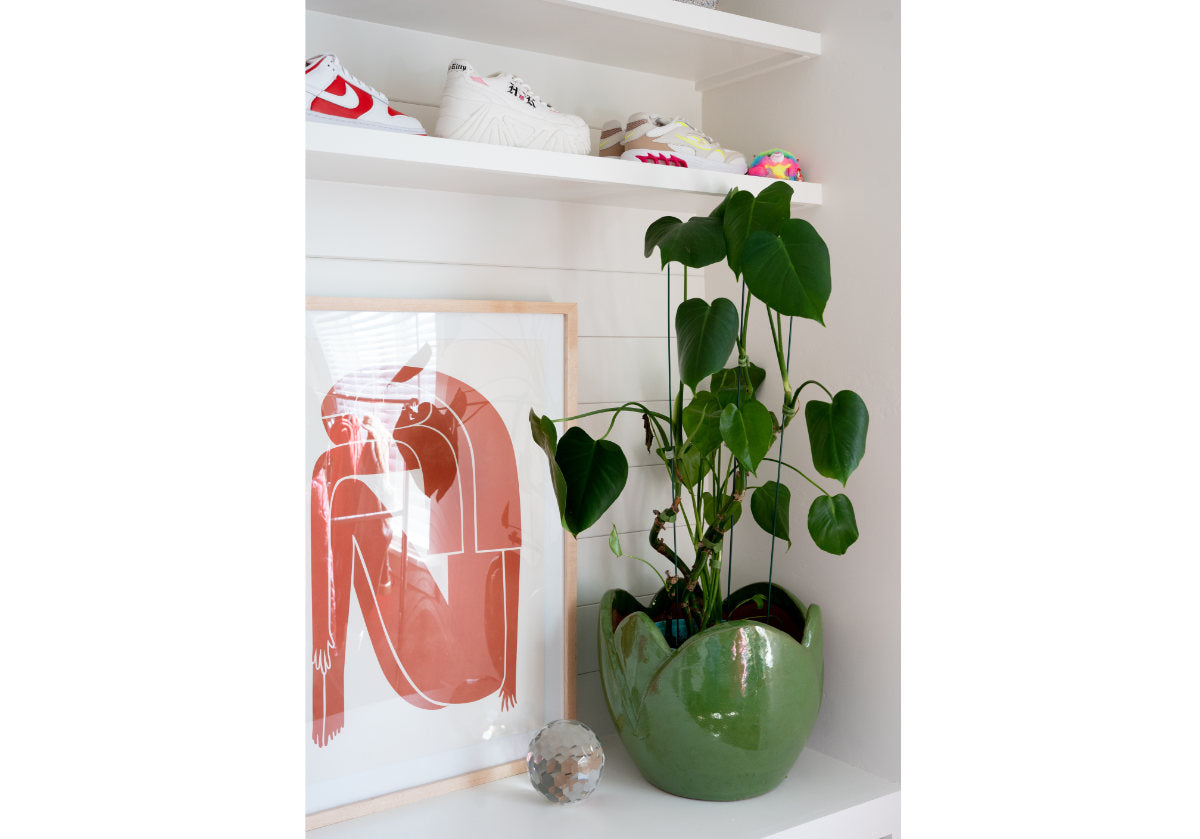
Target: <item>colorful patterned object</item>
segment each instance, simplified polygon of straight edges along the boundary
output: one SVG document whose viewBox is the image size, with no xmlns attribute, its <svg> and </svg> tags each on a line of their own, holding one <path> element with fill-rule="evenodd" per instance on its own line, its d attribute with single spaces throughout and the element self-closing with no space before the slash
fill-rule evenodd
<svg viewBox="0 0 1200 839">
<path fill-rule="evenodd" d="M 768 150 L 756 155 L 746 173 L 750 175 L 775 178 L 785 180 L 804 181 L 797 159 L 787 151 L 778 148 Z"/>
</svg>

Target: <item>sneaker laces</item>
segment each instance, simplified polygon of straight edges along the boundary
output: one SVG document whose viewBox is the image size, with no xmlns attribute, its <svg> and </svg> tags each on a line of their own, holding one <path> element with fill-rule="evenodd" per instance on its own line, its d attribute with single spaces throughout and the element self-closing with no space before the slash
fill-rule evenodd
<svg viewBox="0 0 1200 839">
<path fill-rule="evenodd" d="M 715 147 L 719 146 L 716 140 L 699 129 L 681 117 L 674 117 L 671 121 L 677 122 L 690 129 L 693 133 L 702 138 L 708 143 Z"/>
<path fill-rule="evenodd" d="M 331 55 L 336 71 L 347 78 L 350 82 L 364 90 L 374 97 L 386 103 L 388 99 L 383 93 L 363 81 L 347 70 L 337 57 L 336 55 Z"/>
<path fill-rule="evenodd" d="M 534 94 L 529 84 L 520 77 L 515 75 L 509 74 L 503 77 L 509 78 L 527 98 L 544 107 L 553 110 L 553 106 L 539 95 Z M 501 73 L 496 75 L 501 78 Z"/>
<path fill-rule="evenodd" d="M 654 114 L 648 114 L 647 119 L 661 128 L 672 124 L 677 123 L 685 127 L 697 136 L 703 138 L 706 142 L 715 147 L 719 147 L 717 141 L 680 116 L 670 117 Z"/>
</svg>

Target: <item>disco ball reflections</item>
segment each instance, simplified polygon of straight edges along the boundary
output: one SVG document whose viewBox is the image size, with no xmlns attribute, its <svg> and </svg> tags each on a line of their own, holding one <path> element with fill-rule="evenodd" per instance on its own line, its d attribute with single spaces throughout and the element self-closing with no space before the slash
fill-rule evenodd
<svg viewBox="0 0 1200 839">
<path fill-rule="evenodd" d="M 597 737 L 589 727 L 575 720 L 557 720 L 541 728 L 531 740 L 526 758 L 530 781 L 534 788 L 552 803 L 565 804 L 581 801 L 589 796 L 599 784 L 605 760 L 603 749 Z"/>
</svg>

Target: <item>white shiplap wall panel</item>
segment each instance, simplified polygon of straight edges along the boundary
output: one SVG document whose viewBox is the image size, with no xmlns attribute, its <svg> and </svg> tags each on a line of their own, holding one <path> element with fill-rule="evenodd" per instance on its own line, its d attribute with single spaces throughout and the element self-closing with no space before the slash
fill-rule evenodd
<svg viewBox="0 0 1200 839">
<path fill-rule="evenodd" d="M 308 255 L 517 267 L 568 268 L 592 272 L 629 272 L 660 276 L 660 261 L 643 257 L 644 231 L 662 212 L 524 199 L 308 180 L 307 185 Z M 650 306 L 662 317 L 661 299 L 651 295 Z M 699 296 L 702 288 L 688 284 L 691 296 Z M 623 308 L 633 305 L 631 299 L 619 301 Z M 337 217 L 337 225 L 328 223 L 331 216 Z M 547 205 L 561 210 L 547 213 Z"/>
<path fill-rule="evenodd" d="M 308 260 L 308 293 L 323 296 L 338 296 L 347 285 L 355 286 L 363 296 L 469 299 L 573 301 L 578 303 L 578 334 L 583 337 L 614 336 L 651 337 L 664 335 L 668 322 L 665 314 L 666 274 L 579 270 L 533 265 L 510 266 L 478 265 L 397 259 L 313 257 Z M 671 282 L 671 312 L 682 299 L 681 283 Z M 613 301 L 639 301 L 643 304 L 616 306 Z M 666 408 L 665 400 L 657 407 L 650 405 L 655 411 Z"/>
<path fill-rule="evenodd" d="M 621 587 L 635 596 L 652 595 L 662 584 L 650 567 L 628 556 L 637 556 L 650 562 L 659 573 L 665 574 L 671 567 L 669 560 L 654 551 L 648 543 L 649 529 L 618 534 L 625 557 L 615 557 L 609 549 L 607 536 L 584 537 L 578 540 L 577 557 L 577 585 L 579 606 L 598 603 L 606 590 Z M 690 564 L 694 556 L 680 523 L 679 540 L 674 539 L 669 529 L 662 536 L 669 546 L 678 545 L 678 553 Z"/>
<path fill-rule="evenodd" d="M 616 732 L 604 698 L 598 671 L 580 672 L 578 679 L 578 696 L 576 718 L 591 727 L 599 736 L 609 735 L 616 736 Z"/>
<path fill-rule="evenodd" d="M 595 337 L 581 338 L 578 369 L 579 381 L 579 401 L 619 405 L 628 400 L 664 400 L 669 392 L 667 386 L 669 365 L 673 383 L 678 386 L 678 368 L 673 341 L 669 350 L 665 338 Z"/>
</svg>

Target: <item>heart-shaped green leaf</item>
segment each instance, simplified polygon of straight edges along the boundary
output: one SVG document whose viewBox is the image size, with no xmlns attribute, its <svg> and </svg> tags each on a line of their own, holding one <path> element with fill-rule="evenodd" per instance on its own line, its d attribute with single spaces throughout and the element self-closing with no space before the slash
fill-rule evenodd
<svg viewBox="0 0 1200 839">
<path fill-rule="evenodd" d="M 720 428 L 722 439 L 744 468 L 752 474 L 756 472 L 757 467 L 769 450 L 774 438 L 775 423 L 771 412 L 761 403 L 756 400 L 752 400 L 741 405 L 729 404 L 721 411 Z"/>
<path fill-rule="evenodd" d="M 726 519 L 723 523 L 723 531 L 727 531 L 735 525 L 740 518 L 742 511 L 742 505 L 740 501 L 734 501 L 728 498 L 718 499 L 710 492 L 703 492 L 702 497 L 702 517 L 705 525 L 712 526 L 721 507 L 725 508 L 727 512 Z"/>
<path fill-rule="evenodd" d="M 678 262 L 688 267 L 699 268 L 716 263 L 725 257 L 725 242 L 721 219 L 712 217 L 694 217 L 683 223 L 677 218 L 669 216 L 657 219 L 646 230 L 644 254 L 649 258 L 655 246 L 659 248 L 662 267 L 671 262 Z"/>
<path fill-rule="evenodd" d="M 791 548 L 790 527 L 790 491 L 786 485 L 773 481 L 769 481 L 754 490 L 750 500 L 751 513 L 756 523 L 766 532 L 786 541 Z"/>
<path fill-rule="evenodd" d="M 837 555 L 843 555 L 851 544 L 855 542 L 859 535 L 853 508 L 849 499 L 843 493 L 833 496 L 820 495 L 814 500 L 809 510 L 808 521 L 808 530 L 815 544 L 824 551 Z"/>
<path fill-rule="evenodd" d="M 748 368 L 733 367 L 724 369 L 714 374 L 710 381 L 710 389 L 722 407 L 738 401 L 738 382 L 741 381 L 741 401 L 746 402 L 753 398 L 758 389 L 765 379 L 766 374 L 764 369 L 751 362 Z"/>
<path fill-rule="evenodd" d="M 560 515 L 560 519 L 565 529 L 566 525 L 565 513 L 567 494 L 567 485 L 562 472 L 556 461 L 557 437 L 557 432 L 553 422 L 547 416 L 538 416 L 531 408 L 529 415 L 532 436 L 535 442 L 545 453 L 547 457 L 554 491 Z"/>
<path fill-rule="evenodd" d="M 698 391 L 683 412 L 683 427 L 688 441 L 702 454 L 707 454 L 719 447 L 722 441 L 720 430 L 720 419 L 722 406 L 714 395 L 708 391 Z"/>
<path fill-rule="evenodd" d="M 763 229 L 777 233 L 782 226 L 790 217 L 791 202 L 794 195 L 794 188 L 787 181 L 776 181 L 759 192 L 756 197 L 755 215 L 757 220 L 754 229 Z"/>
<path fill-rule="evenodd" d="M 682 302 L 676 312 L 675 322 L 678 341 L 678 350 L 681 381 L 694 390 L 701 380 L 722 369 L 736 342 L 739 325 L 738 313 L 735 305 L 726 298 L 718 298 L 710 305 L 701 298 L 691 298 Z"/>
<path fill-rule="evenodd" d="M 742 273 L 742 255 L 748 235 L 758 230 L 765 230 L 773 235 L 778 233 L 784 221 L 789 218 L 793 188 L 784 181 L 777 181 L 766 188 L 756 196 L 744 191 L 728 196 L 723 217 L 723 227 L 728 255 L 728 264 L 737 276 Z"/>
<path fill-rule="evenodd" d="M 567 530 L 576 536 L 596 522 L 618 497 L 624 486 L 628 475 L 628 463 L 620 447 L 608 440 L 593 440 L 581 427 L 573 427 L 566 432 L 558 443 L 555 459 L 565 479 L 567 491 L 564 518 Z"/>
<path fill-rule="evenodd" d="M 722 200 L 708 215 L 714 218 L 723 219 L 727 206 L 736 194 L 741 191 L 737 187 L 733 187 Z"/>
<path fill-rule="evenodd" d="M 692 488 L 699 484 L 712 468 L 712 459 L 690 443 L 686 443 L 682 448 L 678 457 L 674 462 L 678 476 L 684 486 Z"/>
<path fill-rule="evenodd" d="M 805 407 L 805 419 L 809 434 L 813 463 L 818 472 L 823 476 L 839 480 L 844 485 L 864 455 L 869 418 L 867 409 L 862 399 L 854 391 L 842 390 L 835 395 L 831 403 L 818 400 L 809 401 Z"/>
<path fill-rule="evenodd" d="M 830 295 L 831 287 L 829 252 L 824 242 L 811 224 L 801 219 L 790 219 L 781 226 L 778 236 L 763 230 L 754 231 L 748 236 L 742 257 L 742 267 L 747 288 L 769 306 L 784 315 L 805 317 L 823 324 L 823 312 Z"/>
</svg>

